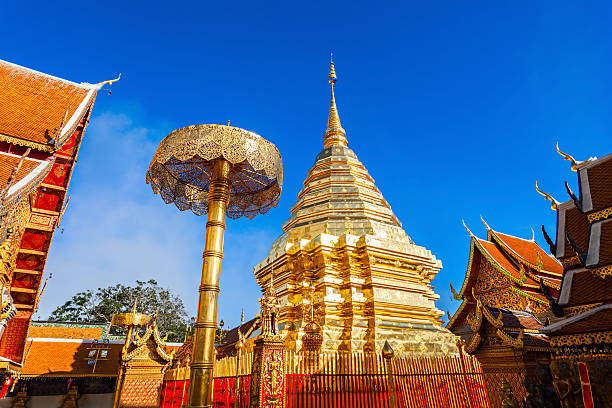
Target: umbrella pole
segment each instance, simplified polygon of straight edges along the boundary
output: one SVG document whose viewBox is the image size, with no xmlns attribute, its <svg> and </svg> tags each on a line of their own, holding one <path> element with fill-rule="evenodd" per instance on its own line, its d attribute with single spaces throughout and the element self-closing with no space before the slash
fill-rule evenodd
<svg viewBox="0 0 612 408">
<path fill-rule="evenodd" d="M 223 245 L 225 226 L 225 221 L 230 193 L 230 184 L 229 177 L 231 169 L 230 162 L 222 158 L 217 158 L 213 164 L 213 172 L 209 190 L 208 203 L 208 215 L 201 282 L 199 289 L 199 297 L 197 318 L 195 328 L 188 399 L 189 407 L 195 408 L 206 407 L 212 407 L 212 390 L 214 357 L 213 353 L 215 338 L 221 265 L 223 254 Z"/>
</svg>

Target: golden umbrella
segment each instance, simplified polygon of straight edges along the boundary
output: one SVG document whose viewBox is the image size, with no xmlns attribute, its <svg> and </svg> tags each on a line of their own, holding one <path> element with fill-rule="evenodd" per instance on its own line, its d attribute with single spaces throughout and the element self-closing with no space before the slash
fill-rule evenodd
<svg viewBox="0 0 612 408">
<path fill-rule="evenodd" d="M 146 180 L 156 194 L 160 194 L 165 203 L 173 203 L 182 211 L 189 209 L 198 215 L 208 214 L 203 265 L 195 330 L 188 399 L 190 407 L 212 407 L 212 380 L 213 358 L 221 264 L 223 253 L 223 242 L 226 216 L 234 219 L 244 216 L 251 218 L 264 213 L 278 204 L 282 187 L 282 162 L 280 154 L 275 146 L 255 133 L 227 125 L 194 125 L 175 130 L 161 141 L 147 172 Z"/>
</svg>

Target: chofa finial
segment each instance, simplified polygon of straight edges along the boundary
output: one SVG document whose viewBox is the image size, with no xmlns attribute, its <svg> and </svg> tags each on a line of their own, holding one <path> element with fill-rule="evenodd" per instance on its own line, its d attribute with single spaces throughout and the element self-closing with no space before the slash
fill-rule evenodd
<svg viewBox="0 0 612 408">
<path fill-rule="evenodd" d="M 551 201 L 551 209 L 557 211 L 558 209 L 559 202 L 550 195 L 544 192 L 539 189 L 537 181 L 536 181 L 535 185 L 536 191 L 546 198 L 547 199 Z"/>
<path fill-rule="evenodd" d="M 467 226 L 464 220 L 462 220 L 463 225 L 464 227 L 468 232 L 471 237 L 474 237 L 474 235 L 471 231 Z"/>
<path fill-rule="evenodd" d="M 109 80 L 98 83 L 99 86 L 101 87 L 105 85 L 111 85 L 116 82 L 120 80 L 122 74 L 120 72 L 118 76 L 118 77 L 114 79 Z"/>
<path fill-rule="evenodd" d="M 484 219 L 482 215 L 480 215 L 480 218 L 483 223 L 485 226 L 487 230 L 487 231 L 491 230 L 491 229 Z"/>
<path fill-rule="evenodd" d="M 557 141 L 556 146 L 556 151 L 566 160 L 570 161 L 571 165 L 571 170 L 576 171 L 577 171 L 577 166 L 579 163 L 570 155 L 561 151 L 559 148 L 559 144 Z"/>
</svg>

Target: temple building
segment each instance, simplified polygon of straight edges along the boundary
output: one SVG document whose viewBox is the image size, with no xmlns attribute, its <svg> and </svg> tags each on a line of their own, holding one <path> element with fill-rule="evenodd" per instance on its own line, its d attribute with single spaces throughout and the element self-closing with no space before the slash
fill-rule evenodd
<svg viewBox="0 0 612 408">
<path fill-rule="evenodd" d="M 515 237 L 495 231 L 487 226 L 487 240 L 471 236 L 468 267 L 462 287 L 458 293 L 450 286 L 456 299 L 463 301 L 446 326 L 454 333 L 462 337 L 467 352 L 476 356 L 481 363 L 492 406 L 501 406 L 503 384 L 509 385 L 517 400 L 525 402 L 526 406 L 537 406 L 538 399 L 554 407 L 600 407 L 612 405 L 612 300 L 612 163 L 612 153 L 600 159 L 593 158 L 580 162 L 556 148 L 571 165 L 571 169 L 578 173 L 578 197 L 565 182 L 569 199 L 562 203 L 540 190 L 536 183 L 536 189 L 550 201 L 552 209 L 557 212 L 557 229 L 552 239 L 542 225 L 542 232 L 550 250 L 550 255 L 534 241 Z"/>
<path fill-rule="evenodd" d="M 557 229 L 554 242 L 546 235 L 552 251 L 564 266 L 563 282 L 555 300 L 555 312 L 558 319 L 540 330 L 549 337 L 554 359 L 551 366 L 554 379 L 563 392 L 567 391 L 567 401 L 572 404 L 581 394 L 584 406 L 612 406 L 612 306 L 612 153 L 599 159 L 593 158 L 583 161 L 577 161 L 571 156 L 559 151 L 571 164 L 571 169 L 578 174 L 578 197 L 574 194 L 566 182 L 566 188 L 570 199 L 562 203 L 543 193 L 552 202 L 552 207 L 557 213 Z"/>
<path fill-rule="evenodd" d="M 0 371 L 4 375 L 18 376 L 22 369 L 26 335 L 31 318 L 37 307 L 44 269 L 53 235 L 59 225 L 67 203 L 67 191 L 80 146 L 98 90 L 111 81 L 95 84 L 82 83 L 78 84 L 0 60 L 0 279 L 2 303 L 3 307 L 0 316 Z"/>
<path fill-rule="evenodd" d="M 0 399 L 0 407 L 15 407 L 23 404 L 32 407 L 52 406 L 59 407 L 69 406 L 92 407 L 111 407 L 119 368 L 119 362 L 124 341 L 108 337 L 109 324 L 103 323 L 65 322 L 51 322 L 31 321 L 24 353 L 24 364 L 18 381 L 7 387 L 6 398 Z"/>
<path fill-rule="evenodd" d="M 348 146 L 347 134 L 341 124 L 334 94 L 336 76 L 333 60 L 330 65 L 331 103 L 322 149 L 308 173 L 289 218 L 283 225 L 283 233 L 274 243 L 267 257 L 254 268 L 255 278 L 263 290 L 272 283 L 281 303 L 277 322 L 289 349 L 301 350 L 305 326 L 310 320 L 309 309 L 313 306 L 324 336 L 323 349 L 346 351 L 379 351 L 387 339 L 398 353 L 418 352 L 425 355 L 456 353 L 456 337 L 440 325 L 442 313 L 433 303 L 439 298 L 430 283 L 442 266 L 440 261 L 425 248 L 415 244 L 405 231 L 364 166 Z"/>
<path fill-rule="evenodd" d="M 482 365 L 492 406 L 501 406 L 503 380 L 508 382 L 519 400 L 523 400 L 526 395 L 524 384 L 525 375 L 535 375 L 538 363 L 549 363 L 551 350 L 547 336 L 539 332 L 544 323 L 554 318 L 549 300 L 542 290 L 547 291 L 551 297 L 556 296 L 559 290 L 562 276 L 562 265 L 535 242 L 534 238 L 525 239 L 494 231 L 484 222 L 487 232 L 487 239 L 477 238 L 468 228 L 470 236 L 470 249 L 466 276 L 458 294 L 451 284 L 451 290 L 456 300 L 461 300 L 461 304 L 446 326 L 451 331 L 462 338 L 466 345 L 465 351 L 476 356 Z"/>
</svg>

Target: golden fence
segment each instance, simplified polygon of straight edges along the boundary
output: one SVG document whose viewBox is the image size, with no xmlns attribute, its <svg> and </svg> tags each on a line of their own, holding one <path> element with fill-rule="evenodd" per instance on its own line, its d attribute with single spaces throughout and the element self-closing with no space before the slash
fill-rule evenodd
<svg viewBox="0 0 612 408">
<path fill-rule="evenodd" d="M 489 408 L 489 402 L 481 367 L 475 357 L 470 356 L 437 358 L 397 357 L 385 361 L 381 354 L 367 353 L 300 353 L 285 351 L 286 408 L 327 408 L 336 407 L 379 408 Z M 217 407 L 232 406 L 237 382 L 242 393 L 247 392 L 253 357 L 251 353 L 236 357 L 228 357 L 216 361 L 213 372 L 218 400 Z M 248 399 L 247 395 L 239 397 L 241 404 Z"/>
<path fill-rule="evenodd" d="M 253 352 L 249 353 L 245 353 L 239 356 L 229 356 L 215 361 L 213 368 L 213 378 L 232 377 L 246 375 L 250 375 L 251 373 L 253 358 Z"/>
</svg>

